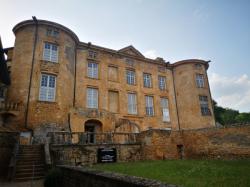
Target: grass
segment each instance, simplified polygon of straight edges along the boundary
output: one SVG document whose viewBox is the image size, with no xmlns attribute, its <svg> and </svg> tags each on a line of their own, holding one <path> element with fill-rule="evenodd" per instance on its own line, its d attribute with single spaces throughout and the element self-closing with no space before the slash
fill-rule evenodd
<svg viewBox="0 0 250 187">
<path fill-rule="evenodd" d="M 121 173 L 129 175 L 138 176 L 153 179 L 159 180 L 166 183 L 170 184 L 174 184 L 187 187 L 250 187 L 250 160 L 165 160 L 163 161 L 146 161 L 125 163 L 103 164 L 99 164 L 92 166 L 96 169 L 109 171 Z"/>
</svg>

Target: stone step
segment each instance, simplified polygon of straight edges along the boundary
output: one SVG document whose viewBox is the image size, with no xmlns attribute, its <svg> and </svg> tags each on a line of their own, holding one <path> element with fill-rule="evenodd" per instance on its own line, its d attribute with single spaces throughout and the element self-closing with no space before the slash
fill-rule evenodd
<svg viewBox="0 0 250 187">
<path fill-rule="evenodd" d="M 45 174 L 44 170 L 43 172 L 38 171 L 34 171 L 34 175 L 33 172 L 21 173 L 17 173 L 15 177 L 17 179 L 18 178 L 22 178 L 36 176 L 44 176 Z"/>
<path fill-rule="evenodd" d="M 33 156 L 20 156 L 22 157 L 17 157 L 17 160 L 24 161 L 30 161 L 28 160 L 32 161 L 36 161 L 43 160 L 42 156 L 37 157 Z"/>
<path fill-rule="evenodd" d="M 39 165 L 43 165 L 44 163 L 45 162 L 41 160 L 37 161 L 31 161 L 27 160 L 25 161 L 18 161 L 16 165 L 17 167 L 24 166 L 28 166 Z"/>
<path fill-rule="evenodd" d="M 42 179 L 45 177 L 43 176 L 36 176 L 34 177 L 29 177 L 19 178 L 15 178 L 15 181 L 21 182 L 25 181 L 38 180 Z"/>
<path fill-rule="evenodd" d="M 17 165 L 16 171 L 18 169 L 33 169 L 33 165 Z M 34 166 L 36 167 L 34 168 L 38 168 L 36 169 L 40 168 L 44 168 L 44 164 L 39 164 L 41 165 L 38 164 Z"/>
<path fill-rule="evenodd" d="M 16 168 L 16 174 L 21 173 L 32 173 L 33 171 L 33 167 L 31 168 L 24 168 L 26 169 L 20 168 Z M 38 168 L 34 167 L 34 171 L 37 172 L 44 172 L 45 170 L 45 168 L 44 167 L 40 167 Z"/>
</svg>

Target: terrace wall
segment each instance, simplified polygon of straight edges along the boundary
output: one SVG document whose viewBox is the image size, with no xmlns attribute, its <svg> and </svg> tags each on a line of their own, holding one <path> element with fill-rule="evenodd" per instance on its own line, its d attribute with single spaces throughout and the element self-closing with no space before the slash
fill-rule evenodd
<svg viewBox="0 0 250 187">
<path fill-rule="evenodd" d="M 182 157 L 187 159 L 206 158 L 211 158 L 216 159 L 223 158 L 227 159 L 240 158 L 250 158 L 250 125 L 246 125 L 244 126 L 233 127 L 219 128 L 212 128 L 196 130 L 171 131 L 161 130 L 151 130 L 142 132 L 140 137 L 143 144 L 142 149 L 142 159 L 148 159 L 152 160 L 159 159 L 177 159 Z"/>
<path fill-rule="evenodd" d="M 158 130 L 154 129 L 142 132 L 137 139 L 138 143 L 128 144 L 87 144 L 83 145 L 71 144 L 67 145 L 53 144 L 50 147 L 51 157 L 54 164 L 80 165 L 97 163 L 97 152 L 98 148 L 116 148 L 117 152 L 117 162 L 123 162 L 143 160 L 153 160 L 176 159 L 184 158 L 185 159 L 201 159 L 205 158 L 214 159 L 227 159 L 250 158 L 250 125 L 245 125 L 247 126 L 220 128 L 214 128 L 195 130 L 172 131 L 164 130 Z"/>
</svg>

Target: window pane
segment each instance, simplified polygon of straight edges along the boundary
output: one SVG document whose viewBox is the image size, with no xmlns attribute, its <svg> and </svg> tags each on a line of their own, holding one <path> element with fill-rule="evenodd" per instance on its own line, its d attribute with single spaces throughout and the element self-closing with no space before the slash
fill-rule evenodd
<svg viewBox="0 0 250 187">
<path fill-rule="evenodd" d="M 196 74 L 196 84 L 198 88 L 203 88 L 205 85 L 204 80 L 204 76 L 201 74 Z"/>
<path fill-rule="evenodd" d="M 40 87 L 39 100 L 44 101 L 55 101 L 55 87 L 56 77 L 52 75 L 42 74 L 41 79 Z"/>
<path fill-rule="evenodd" d="M 131 70 L 127 70 L 126 72 L 127 84 L 134 85 L 135 85 L 135 72 Z"/>
<path fill-rule="evenodd" d="M 207 115 L 211 115 L 211 114 L 208 103 L 208 97 L 206 96 L 199 96 L 200 104 L 201 111 L 202 115 L 206 116 Z"/>
<path fill-rule="evenodd" d="M 161 98 L 161 105 L 162 113 L 163 121 L 165 122 L 169 122 L 170 121 L 169 108 L 168 103 L 168 99 L 166 98 Z"/>
<path fill-rule="evenodd" d="M 98 78 L 98 64 L 93 62 L 88 62 L 88 77 L 93 78 Z"/>
<path fill-rule="evenodd" d="M 143 74 L 144 82 L 144 87 L 148 87 L 148 88 L 152 87 L 152 80 L 150 79 L 152 79 L 150 74 L 145 73 Z"/>
<path fill-rule="evenodd" d="M 54 44 L 51 44 L 47 42 L 44 43 L 43 59 L 44 60 L 54 62 L 58 62 L 58 46 Z"/>
<path fill-rule="evenodd" d="M 98 108 L 98 90 L 93 88 L 87 88 L 87 108 Z"/>
<path fill-rule="evenodd" d="M 152 96 L 151 96 L 147 96 L 145 97 L 146 103 L 146 115 L 151 116 L 155 115 L 154 114 L 153 98 Z"/>
<path fill-rule="evenodd" d="M 130 93 L 128 93 L 128 113 L 131 114 L 137 114 L 137 105 L 136 94 Z"/>
<path fill-rule="evenodd" d="M 159 89 L 161 90 L 165 90 L 166 88 L 166 77 L 162 76 L 160 76 L 158 77 L 159 85 Z"/>
</svg>

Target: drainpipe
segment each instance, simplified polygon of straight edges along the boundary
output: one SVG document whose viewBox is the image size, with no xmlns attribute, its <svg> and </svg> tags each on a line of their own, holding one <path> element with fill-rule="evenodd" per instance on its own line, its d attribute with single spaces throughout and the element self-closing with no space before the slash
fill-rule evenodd
<svg viewBox="0 0 250 187">
<path fill-rule="evenodd" d="M 76 91 L 76 70 L 77 56 L 77 46 L 75 46 L 75 60 L 74 67 L 75 65 L 74 70 L 74 86 L 73 101 L 73 107 L 75 107 L 75 103 Z M 75 45 L 77 45 L 76 43 Z"/>
<path fill-rule="evenodd" d="M 38 21 L 35 16 L 32 16 L 32 18 L 35 24 L 35 26 L 34 39 L 32 57 L 30 77 L 29 81 L 28 94 L 26 106 L 25 113 L 25 126 L 27 129 L 28 125 L 28 119 L 29 105 L 30 99 L 31 87 L 32 83 L 33 71 L 34 67 L 35 55 L 36 46 L 37 42 L 38 30 Z"/>
<path fill-rule="evenodd" d="M 180 128 L 179 115 L 177 102 L 176 91 L 175 84 L 175 80 L 173 70 L 174 72 L 174 67 L 170 68 L 169 69 L 171 70 L 172 74 L 173 85 L 174 91 L 175 103 L 176 107 L 177 119 L 178 125 L 178 129 L 180 132 Z"/>
</svg>

